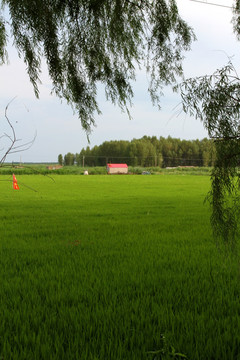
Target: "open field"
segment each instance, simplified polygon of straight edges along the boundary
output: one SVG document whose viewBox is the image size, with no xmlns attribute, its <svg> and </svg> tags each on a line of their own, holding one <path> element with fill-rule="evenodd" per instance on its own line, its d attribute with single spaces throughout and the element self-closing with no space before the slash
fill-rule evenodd
<svg viewBox="0 0 240 360">
<path fill-rule="evenodd" d="M 20 191 L 13 191 L 11 181 L 0 181 L 0 260 L 0 360 L 54 359 L 59 360 L 133 360 L 182 359 L 184 354 L 189 360 L 240 360 L 240 297 L 239 266 L 237 258 L 225 256 L 219 252 L 212 239 L 209 221 L 209 208 L 203 202 L 210 185 L 209 176 L 175 175 L 137 176 L 54 176 L 55 182 L 45 176 L 17 175 Z M 0 180 L 11 180 L 9 176 L 1 175 Z M 23 185 L 32 187 L 36 193 Z"/>
</svg>

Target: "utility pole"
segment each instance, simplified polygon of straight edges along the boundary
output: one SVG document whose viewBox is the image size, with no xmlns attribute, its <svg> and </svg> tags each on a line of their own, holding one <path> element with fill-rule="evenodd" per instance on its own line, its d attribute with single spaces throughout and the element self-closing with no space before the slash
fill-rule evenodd
<svg viewBox="0 0 240 360">
<path fill-rule="evenodd" d="M 84 168 L 84 164 L 85 156 L 83 154 L 82 165 L 83 169 Z"/>
</svg>

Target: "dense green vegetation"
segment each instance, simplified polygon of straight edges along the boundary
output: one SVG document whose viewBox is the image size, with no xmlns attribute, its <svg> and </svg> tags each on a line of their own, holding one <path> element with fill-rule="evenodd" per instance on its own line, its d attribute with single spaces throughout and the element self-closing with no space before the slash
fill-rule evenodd
<svg viewBox="0 0 240 360">
<path fill-rule="evenodd" d="M 19 191 L 12 191 L 11 177 L 1 175 L 0 188 L 1 199 L 0 216 L 1 281 L 0 294 L 0 358 L 10 360 L 45 359 L 134 360 L 181 359 L 180 353 L 192 360 L 235 360 L 239 358 L 240 340 L 239 266 L 237 257 L 223 256 L 211 238 L 208 206 L 203 202 L 210 185 L 209 176 L 186 176 L 176 175 L 166 176 L 54 176 L 54 181 L 42 176 L 18 175 Z M 34 188 L 37 192 L 32 191 L 24 185 Z"/>
<path fill-rule="evenodd" d="M 57 165 L 51 165 L 49 170 L 49 164 L 24 164 L 20 165 L 6 164 L 0 168 L 0 174 L 5 175 L 12 175 L 12 173 L 23 175 L 29 175 L 33 174 L 42 175 L 48 175 L 50 176 L 54 174 L 63 175 L 83 175 L 85 170 L 88 170 L 89 175 L 107 175 L 107 171 L 106 166 L 93 167 L 85 168 L 73 165 L 71 166 L 64 166 L 61 168 L 53 168 Z M 203 175 L 210 174 L 212 168 L 208 167 L 179 167 L 167 168 L 167 169 L 159 167 L 143 167 L 139 166 L 137 167 L 129 166 L 129 174 L 141 174 L 145 171 L 149 172 L 154 175 L 157 174 L 194 174 Z"/>
<path fill-rule="evenodd" d="M 84 149 L 84 148 L 77 154 L 73 154 L 69 152 L 65 155 L 60 154 L 58 157 L 59 164 L 72 165 L 75 163 L 79 166 L 103 166 L 107 163 L 126 163 L 130 166 L 136 167 L 137 166 L 148 167 L 157 166 L 162 167 L 185 166 L 213 166 L 215 159 L 215 149 L 214 142 L 206 138 L 202 140 L 182 140 L 170 137 L 166 138 L 160 136 L 159 140 L 156 136 L 145 136 L 140 139 L 134 139 L 130 141 L 121 140 L 119 141 L 106 141 L 98 146 L 94 146 L 91 150 L 89 146 Z"/>
</svg>

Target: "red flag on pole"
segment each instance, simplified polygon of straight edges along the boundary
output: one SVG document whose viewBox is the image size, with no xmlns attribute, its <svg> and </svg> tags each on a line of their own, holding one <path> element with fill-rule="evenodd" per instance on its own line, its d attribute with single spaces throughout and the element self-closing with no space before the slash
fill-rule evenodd
<svg viewBox="0 0 240 360">
<path fill-rule="evenodd" d="M 19 187 L 17 183 L 17 180 L 14 174 L 13 175 L 13 189 L 15 190 L 19 190 Z"/>
</svg>

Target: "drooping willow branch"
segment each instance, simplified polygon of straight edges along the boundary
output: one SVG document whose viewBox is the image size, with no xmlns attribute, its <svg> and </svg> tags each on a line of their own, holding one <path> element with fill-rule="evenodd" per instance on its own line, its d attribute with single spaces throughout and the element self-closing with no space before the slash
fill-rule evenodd
<svg viewBox="0 0 240 360">
<path fill-rule="evenodd" d="M 201 120 L 209 135 L 214 140 L 216 151 L 216 159 L 211 176 L 211 189 L 207 197 L 211 205 L 212 210 L 211 221 L 214 235 L 223 239 L 225 244 L 235 245 L 236 236 L 238 229 L 238 222 L 240 211 L 240 177 L 239 173 L 240 157 L 240 79 L 232 62 L 230 59 L 228 64 L 211 75 L 204 76 L 187 80 L 180 85 L 180 89 L 182 98 L 183 110 L 196 118 Z"/>
</svg>

